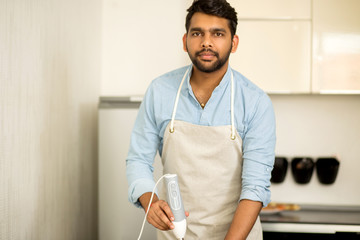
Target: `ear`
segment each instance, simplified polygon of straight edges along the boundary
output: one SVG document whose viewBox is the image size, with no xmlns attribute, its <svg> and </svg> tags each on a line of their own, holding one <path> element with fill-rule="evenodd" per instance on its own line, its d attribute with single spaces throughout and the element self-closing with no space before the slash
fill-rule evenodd
<svg viewBox="0 0 360 240">
<path fill-rule="evenodd" d="M 186 53 L 187 51 L 186 43 L 187 39 L 187 33 L 185 33 L 182 39 L 183 43 L 183 49 Z"/>
<path fill-rule="evenodd" d="M 235 34 L 232 40 L 232 48 L 231 53 L 235 53 L 237 49 L 239 41 L 239 37 L 236 35 Z"/>
</svg>

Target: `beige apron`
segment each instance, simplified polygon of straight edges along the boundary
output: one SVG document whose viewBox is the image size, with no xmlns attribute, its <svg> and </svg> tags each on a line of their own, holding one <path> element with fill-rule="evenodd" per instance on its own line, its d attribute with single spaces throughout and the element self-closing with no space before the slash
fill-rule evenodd
<svg viewBox="0 0 360 240">
<path fill-rule="evenodd" d="M 175 120 L 176 110 L 181 88 L 188 71 L 187 71 L 184 76 L 180 85 L 174 107 L 172 118 L 164 134 L 164 140 L 162 157 L 162 161 L 164 168 L 164 173 L 178 174 L 179 185 L 185 209 L 190 215 L 187 219 L 187 230 L 185 238 L 187 240 L 203 239 L 210 240 L 223 240 L 229 228 L 236 209 L 241 191 L 242 159 L 242 141 L 234 126 L 233 105 L 233 74 L 231 71 L 231 119 L 232 125 L 226 126 L 206 126 L 196 125 L 182 121 Z M 252 240 L 262 240 L 262 231 L 259 218 L 258 218 L 247 239 Z M 162 231 L 158 230 L 158 240 L 172 240 L 176 238 L 171 231 Z"/>
</svg>

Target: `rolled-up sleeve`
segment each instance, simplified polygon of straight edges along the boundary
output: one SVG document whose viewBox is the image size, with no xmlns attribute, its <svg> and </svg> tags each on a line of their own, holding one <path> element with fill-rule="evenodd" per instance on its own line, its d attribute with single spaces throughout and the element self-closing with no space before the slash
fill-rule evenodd
<svg viewBox="0 0 360 240">
<path fill-rule="evenodd" d="M 141 195 L 147 192 L 152 192 L 155 185 L 153 174 L 153 163 L 159 144 L 159 132 L 156 125 L 153 112 L 154 112 L 154 101 L 153 86 L 150 85 L 140 106 L 138 114 L 132 131 L 129 150 L 126 162 L 126 172 L 128 183 L 128 200 L 140 208 L 141 206 L 138 200 Z"/>
<path fill-rule="evenodd" d="M 267 206 L 270 201 L 271 194 L 269 189 L 270 185 L 271 172 L 273 167 L 275 155 L 276 129 L 275 116 L 272 104 L 270 99 L 266 94 L 262 94 L 256 103 L 252 112 L 249 116 L 243 139 L 243 161 L 242 184 L 242 190 L 240 200 L 245 199 L 262 202 L 263 206 Z"/>
</svg>

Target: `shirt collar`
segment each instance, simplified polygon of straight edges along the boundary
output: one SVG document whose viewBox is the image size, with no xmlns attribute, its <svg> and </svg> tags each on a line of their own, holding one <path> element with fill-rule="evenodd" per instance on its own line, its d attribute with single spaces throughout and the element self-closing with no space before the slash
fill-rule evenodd
<svg viewBox="0 0 360 240">
<path fill-rule="evenodd" d="M 219 84 L 214 90 L 215 91 L 217 89 L 221 89 L 228 85 L 228 83 L 230 82 L 231 76 L 231 72 L 232 70 L 229 63 L 228 66 L 228 67 L 226 72 Z M 188 90 L 192 91 L 192 89 L 190 83 L 190 77 L 192 73 L 193 67 L 192 63 L 190 66 L 189 64 L 190 71 L 189 69 L 188 75 L 186 79 L 187 84 L 186 85 Z"/>
</svg>

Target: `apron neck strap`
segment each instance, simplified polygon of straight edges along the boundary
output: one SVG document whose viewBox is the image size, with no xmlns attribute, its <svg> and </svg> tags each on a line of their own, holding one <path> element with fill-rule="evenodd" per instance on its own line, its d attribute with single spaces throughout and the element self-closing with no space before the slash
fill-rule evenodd
<svg viewBox="0 0 360 240">
<path fill-rule="evenodd" d="M 183 77 L 177 92 L 177 96 L 176 97 L 174 106 L 173 110 L 172 117 L 170 125 L 170 130 L 169 130 L 171 133 L 174 132 L 174 121 L 176 113 L 178 103 L 180 94 L 182 87 L 184 81 L 188 74 L 188 73 L 192 66 L 190 66 L 186 71 Z"/>
<path fill-rule="evenodd" d="M 234 116 L 234 86 L 232 85 L 234 85 L 233 81 L 234 83 L 233 76 L 233 72 L 231 69 L 231 139 L 234 140 L 235 140 L 236 136 L 235 133 Z"/>
<path fill-rule="evenodd" d="M 182 86 L 186 77 L 188 76 L 188 73 L 192 66 L 190 66 L 186 71 L 183 77 L 177 92 L 177 96 L 176 97 L 173 111 L 171 120 L 170 127 L 169 131 L 172 133 L 174 132 L 174 123 L 176 112 Z M 231 69 L 231 139 L 233 140 L 236 138 L 234 120 L 234 93 L 233 80 L 233 72 Z"/>
</svg>

